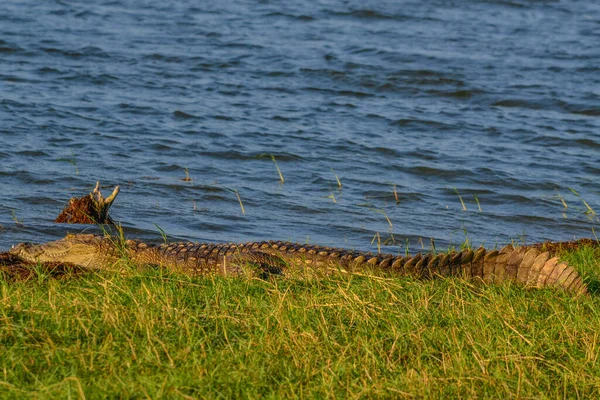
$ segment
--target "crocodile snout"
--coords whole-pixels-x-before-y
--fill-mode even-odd
[[[12,254],[22,257],[26,259],[34,259],[40,252],[36,250],[36,245],[32,243],[20,243],[14,246],[8,251]]]

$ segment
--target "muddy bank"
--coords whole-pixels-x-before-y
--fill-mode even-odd
[[[91,272],[83,267],[68,263],[53,262],[41,263],[32,263],[22,259],[19,257],[8,252],[4,252],[0,254],[0,278],[8,282],[22,282],[37,278],[41,275],[47,278],[56,279],[62,279],[75,278]]]

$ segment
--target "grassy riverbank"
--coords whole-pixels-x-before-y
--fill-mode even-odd
[[[61,280],[46,279],[43,274],[26,283],[6,283],[0,279],[0,398],[33,397],[79,398],[132,397],[251,397],[421,397],[426,396],[497,397],[571,397],[592,398],[600,396],[600,297],[598,293],[600,251],[585,248],[562,255],[577,267],[591,287],[591,297],[574,299],[571,295],[555,290],[527,290],[509,285],[487,286],[451,279],[428,282],[360,276],[343,276],[322,280],[193,279],[159,271],[108,273]]]

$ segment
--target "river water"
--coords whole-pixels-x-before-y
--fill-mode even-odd
[[[122,222],[128,236],[161,242],[161,229],[173,240],[218,241],[289,240],[377,251],[418,251],[421,247],[458,245],[467,239],[474,245],[498,246],[513,241],[565,240],[600,233],[600,164],[600,2],[593,0],[553,1],[514,0],[416,1],[315,0],[279,1],[60,0],[32,1],[2,0],[0,8],[0,249],[17,242],[54,240],[67,232],[98,229],[52,223],[69,198],[89,193],[98,179],[108,193],[117,183],[123,188],[111,212],[114,219]]]

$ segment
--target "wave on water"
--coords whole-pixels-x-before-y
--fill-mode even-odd
[[[51,222],[69,198],[86,194],[98,179],[107,187],[124,185],[112,215],[133,235],[150,240],[160,237],[156,225],[176,239],[231,241],[280,239],[373,250],[373,235],[396,238],[385,245],[385,252],[400,252],[408,242],[431,237],[441,246],[457,242],[457,231],[466,231],[473,244],[505,243],[524,233],[530,241],[573,239],[599,229],[600,191],[595,185],[600,169],[600,99],[597,49],[600,11],[592,0],[573,2],[504,1],[448,2],[341,1],[277,3],[217,2],[213,3],[109,0],[98,2],[0,2],[0,121],[0,248],[19,242],[51,240],[71,229]]]

